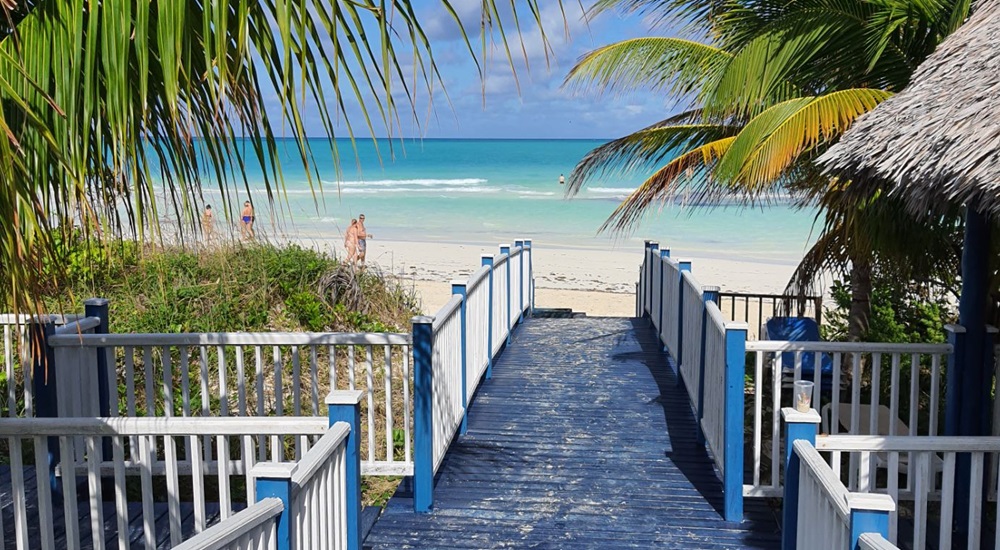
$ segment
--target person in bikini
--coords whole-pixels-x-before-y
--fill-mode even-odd
[[[253,225],[255,220],[254,211],[250,201],[245,201],[241,215],[242,224],[241,231],[244,237],[250,239],[254,238],[254,234]]]
[[[357,226],[358,222],[357,219],[352,219],[349,227],[345,234],[344,245],[347,252],[346,264],[351,264],[355,259],[357,255],[358,238],[357,237]]]
[[[357,260],[362,266],[365,264],[367,245],[366,240],[375,237],[371,234],[366,232],[366,229],[364,224],[365,218],[365,214],[359,214],[356,232],[357,246]]]

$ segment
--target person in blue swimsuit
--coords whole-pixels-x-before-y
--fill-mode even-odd
[[[254,234],[253,225],[255,220],[254,211],[250,201],[245,201],[241,216],[242,222],[241,231],[244,238],[250,239],[254,238]]]

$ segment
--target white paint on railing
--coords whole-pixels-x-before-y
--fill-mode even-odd
[[[412,475],[411,432],[411,375],[409,367],[410,334],[389,333],[192,333],[188,334],[78,334],[54,336],[49,339],[57,356],[60,377],[67,376],[74,383],[57,385],[60,391],[72,391],[74,395],[61,397],[67,404],[60,403],[60,416],[64,410],[79,415],[98,416],[97,377],[92,375],[96,366],[96,349],[103,347],[109,358],[109,371],[123,373],[122,383],[112,385],[111,411],[124,410],[130,416],[281,416],[325,414],[326,406],[321,397],[333,389],[362,389],[366,396],[362,406],[362,472],[371,475]],[[393,428],[400,424],[392,418],[401,419],[405,435],[401,458],[393,436]],[[138,452],[133,444],[129,452]]]
[[[466,311],[467,326],[466,343],[466,360],[467,402],[471,401],[471,397],[483,376],[490,361],[490,352],[488,348],[489,310],[489,266],[484,266],[471,276],[467,284]]]
[[[887,540],[879,534],[875,533],[864,533],[859,537],[858,546],[858,550],[900,550],[899,548]]]
[[[726,370],[726,324],[716,304],[709,302],[705,304],[708,314],[705,332],[704,407],[701,427],[718,468],[723,474],[728,466],[724,462],[725,428]],[[741,468],[740,464],[734,467]]]
[[[906,344],[851,342],[794,342],[765,340],[746,342],[746,350],[754,366],[750,383],[752,387],[752,414],[747,427],[752,430],[752,479],[744,487],[744,494],[750,496],[781,496],[781,469],[780,406],[791,399],[793,381],[806,378],[814,382],[813,403],[822,403],[823,433],[936,435],[941,417],[939,406],[943,384],[941,367],[951,350],[950,344]],[[812,373],[803,374],[803,365],[811,361]],[[888,402],[883,402],[883,388],[890,393]],[[830,372],[823,376],[823,364],[829,365]],[[785,364],[786,354],[791,356],[791,364]]]
[[[676,352],[679,341],[679,319],[678,314],[680,302],[680,288],[679,281],[681,271],[677,262],[670,258],[657,258],[653,261],[660,262],[663,270],[662,280],[664,288],[662,290],[663,325],[660,330],[661,340],[673,356]],[[659,279],[652,282],[654,287],[659,286]]]
[[[492,347],[491,354],[496,355],[505,343],[509,330],[507,322],[508,291],[507,278],[507,270],[505,265],[508,260],[508,254],[501,254],[495,257],[493,272],[492,333]]]
[[[172,546],[181,542],[180,499],[193,503],[196,531],[204,530],[206,501],[218,501],[222,518],[232,516],[234,501],[231,478],[238,475],[248,489],[244,503],[254,499],[249,471],[258,454],[256,447],[264,447],[274,461],[287,461],[312,439],[326,433],[328,420],[324,418],[113,418],[7,419],[0,423],[0,436],[8,439],[10,451],[11,481],[17,549],[28,549],[28,532],[51,532],[52,504],[51,486],[44,481],[48,466],[50,436],[56,438],[62,461],[55,471],[62,481],[64,518],[80,518],[76,484],[72,480],[83,474],[87,478],[91,522],[90,541],[80,541],[81,534],[75,521],[66,521],[66,547],[78,548],[88,542],[95,547],[105,547],[104,499],[102,482],[110,471],[113,475],[115,512],[118,518],[118,543],[128,545],[128,494],[139,494],[142,500],[144,540],[151,549],[155,542],[154,488],[153,476],[165,475],[168,522]],[[28,517],[25,504],[31,497],[25,493],[25,462],[32,464],[36,472],[42,472],[37,483],[39,515]],[[182,497],[180,478],[182,471],[190,473],[192,492],[190,497]],[[202,436],[215,441],[204,450],[215,464],[214,472],[203,463]],[[218,491],[208,495],[204,490],[206,476],[216,477]],[[51,537],[42,534],[41,547],[47,550],[55,547]],[[110,440],[112,451],[111,457],[104,456],[103,443]],[[234,439],[246,442],[245,451],[228,443]],[[138,461],[128,465],[123,457],[132,452]],[[242,475],[233,473],[234,464],[241,464]],[[28,450],[21,443],[27,439],[34,445]],[[279,440],[278,446],[269,445],[272,435]]]
[[[59,327],[73,323],[85,317],[81,315],[47,315],[39,317],[28,315],[0,314],[0,326],[3,332],[3,350],[2,355],[4,380],[0,381],[0,388],[4,388],[0,397],[0,416],[15,417],[34,417],[34,391],[32,379],[34,359],[30,338],[32,323],[36,321],[50,322]]]
[[[271,550],[277,547],[277,520],[284,508],[281,499],[271,497],[256,502],[244,510],[174,547],[174,550]]]
[[[960,489],[970,493],[967,515],[968,548],[978,548],[982,535],[989,534],[995,538],[993,545],[1000,544],[1000,531],[988,530],[984,525],[983,495],[988,481],[985,472],[986,465],[993,462],[1000,451],[1000,437],[830,435],[817,437],[816,448],[834,463],[847,464],[847,483],[856,485],[855,490],[866,493],[889,495],[898,502],[907,503],[914,532],[905,538],[912,541],[911,547],[918,550],[930,547],[948,549],[953,547],[951,524],[958,512],[954,498],[956,486],[956,465],[961,454],[968,454],[970,467],[969,486]],[[898,545],[899,535],[898,512],[891,512],[889,542]],[[843,461],[839,456],[846,453],[853,460]],[[929,540],[931,533],[938,533],[938,541]],[[900,479],[906,477],[907,485],[901,486]],[[936,511],[930,512],[932,502]]]
[[[346,548],[346,529],[332,527],[346,525],[347,520],[346,499],[346,473],[344,444],[350,428],[345,422],[334,425],[292,469],[290,477],[294,489],[289,507],[289,525],[292,550],[308,550],[315,548],[336,550]]]
[[[896,509],[894,501],[881,495],[867,495],[850,492],[812,445],[804,440],[794,442],[794,451],[799,457],[799,485],[796,547],[820,550],[841,550],[848,547],[851,540],[850,514],[852,509],[879,510],[894,513]]]
[[[653,325],[659,334],[663,329],[662,324],[671,321],[664,318],[661,322],[662,312],[664,308],[662,286],[658,283],[662,280],[661,273],[663,270],[663,263],[653,254],[653,259],[650,264],[651,277],[652,285],[650,285],[649,292],[651,297],[650,310],[650,317]]]
[[[452,310],[462,303],[460,295],[453,295],[452,299],[440,310],[433,323],[432,390],[433,424],[433,471],[436,472],[461,422],[464,412],[463,405],[461,341],[462,333],[461,317]]]
[[[705,308],[701,286],[690,272],[682,272],[682,286],[684,325],[681,329],[683,344],[680,349],[682,357],[676,358],[686,385],[691,403],[697,405],[698,399],[698,387],[700,375],[701,357],[702,326]]]

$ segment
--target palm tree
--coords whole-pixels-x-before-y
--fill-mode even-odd
[[[969,2],[925,0],[799,0],[794,2],[730,0],[601,0],[592,8],[595,13],[615,7],[650,13],[659,22],[686,22],[687,35],[704,38],[653,37],[629,40],[602,47],[584,56],[566,77],[567,84],[600,92],[625,92],[639,87],[653,90],[684,106],[684,112],[590,151],[571,173],[567,192],[574,195],[592,177],[610,172],[650,169],[654,172],[614,212],[601,228],[622,231],[632,227],[649,207],[684,193],[706,203],[735,194],[751,204],[763,203],[789,191],[802,203],[833,204],[820,199],[842,186],[821,176],[811,163],[856,119],[906,85],[913,70],[937,43],[960,25],[969,11]],[[888,243],[862,239],[877,210],[879,216],[891,215],[897,224],[915,226],[900,209],[890,210],[867,203],[827,213],[825,231],[796,273],[791,289],[800,291],[813,281],[821,268],[853,266],[856,306],[852,336],[858,337],[866,324],[865,309],[874,259]]]
[[[80,223],[80,231],[141,237],[156,229],[164,208],[193,230],[201,200],[202,174],[212,174],[227,204],[241,185],[248,189],[245,168],[254,164],[262,166],[269,205],[280,199],[283,186],[277,136],[289,136],[295,162],[304,166],[312,184],[319,181],[311,143],[306,140],[304,117],[318,120],[331,139],[339,128],[352,138],[357,130],[395,136],[408,110],[416,120],[416,98],[439,91],[442,85],[430,43],[409,0],[168,0],[33,0],[0,2],[0,127],[7,139],[0,139],[0,219],[0,271],[6,281],[4,301],[16,310],[37,310],[41,282],[64,261],[58,245]],[[492,0],[482,3],[483,52],[492,47],[493,26],[504,18]],[[440,8],[456,19],[470,56],[480,59],[449,0],[440,0]],[[536,0],[526,0],[533,21],[540,22]],[[361,115],[352,116],[351,104],[361,105]]]

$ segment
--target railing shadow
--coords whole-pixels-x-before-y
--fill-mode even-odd
[[[718,514],[723,515],[723,485],[706,446],[697,440],[698,426],[685,386],[678,383],[676,363],[664,350],[649,320],[634,317],[631,322],[636,343],[640,351],[626,351],[612,354],[613,359],[638,361],[647,367],[659,391],[659,397],[654,400],[662,409],[671,447],[664,454],[714,509]],[[746,500],[745,505],[745,522],[758,523],[761,530],[770,534],[775,532],[777,512],[761,500]]]

